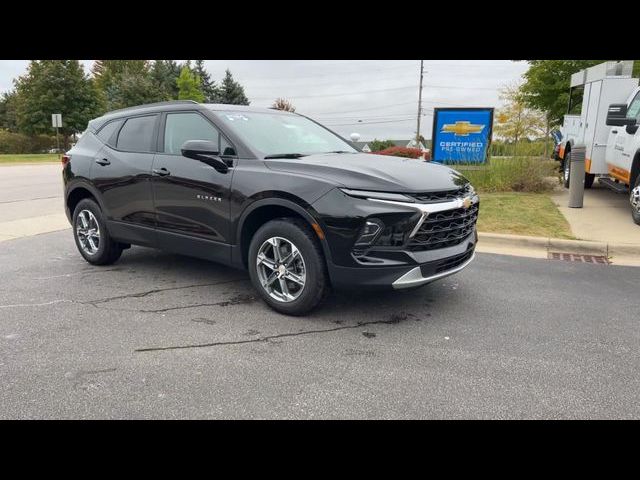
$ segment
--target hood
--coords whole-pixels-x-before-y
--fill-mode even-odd
[[[420,192],[453,190],[465,185],[467,181],[461,174],[445,166],[416,159],[361,153],[354,154],[319,154],[306,156],[298,159],[269,159],[264,161],[268,168],[279,171],[311,176],[330,181],[336,185],[352,189],[393,192],[416,193]]]

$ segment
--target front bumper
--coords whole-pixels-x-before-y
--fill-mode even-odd
[[[477,234],[475,230],[466,240],[455,246],[427,252],[420,252],[424,255],[411,254],[416,259],[416,263],[410,265],[377,267],[373,266],[351,267],[338,266],[332,263],[328,265],[330,275],[333,286],[342,289],[403,289],[421,286],[459,272],[471,263],[475,255],[475,248],[477,241]]]

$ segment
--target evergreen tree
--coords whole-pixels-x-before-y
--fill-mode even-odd
[[[112,86],[113,83],[118,81],[118,77],[124,74],[139,75],[145,75],[149,73],[149,62],[146,60],[96,60],[93,65],[92,70],[93,76],[99,89],[105,91]]]
[[[191,71],[191,70],[188,66],[184,66],[181,71],[180,75],[176,82],[179,90],[178,99],[183,100],[193,100],[199,102],[204,101],[205,97],[201,89],[201,80],[199,76]]]
[[[170,98],[166,93],[154,85],[150,76],[125,72],[118,75],[104,93],[106,98],[106,110],[112,110],[151,103],[169,100]]]
[[[150,70],[150,74],[151,80],[154,86],[160,92],[164,99],[169,100],[178,98],[178,88],[176,82],[180,74],[181,68],[174,60],[155,60]]]
[[[219,97],[218,102],[224,104],[249,105],[249,101],[245,94],[244,89],[238,82],[233,79],[231,72],[227,69],[219,91]]]
[[[195,60],[195,68],[192,70],[201,78],[201,89],[205,97],[205,103],[218,103],[218,89],[214,82],[211,78],[209,72],[205,69],[203,60]]]
[[[16,118],[18,130],[22,133],[29,134],[52,134],[51,115],[55,113],[61,113],[63,125],[60,131],[63,136],[65,147],[68,146],[70,136],[85,130],[89,120],[97,116],[100,109],[98,92],[93,82],[85,73],[79,61],[75,60],[35,60],[30,62],[27,73],[16,80]]]

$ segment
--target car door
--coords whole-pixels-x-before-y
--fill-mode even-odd
[[[126,239],[143,244],[152,243],[155,225],[155,214],[150,180],[160,114],[152,114],[131,117],[114,121],[103,126],[97,134],[106,144],[96,158],[91,171],[92,181],[100,192],[106,212],[107,221],[114,224],[113,228],[117,238]]]
[[[215,259],[228,260],[230,231],[229,218],[230,192],[236,150],[207,117],[196,111],[179,111],[163,113],[158,144],[158,151],[153,162],[152,186],[160,247],[172,250],[184,250],[176,246],[181,242],[185,249],[200,247],[208,249],[208,256]],[[222,157],[230,168],[226,171],[221,171],[206,163],[183,156],[181,152],[182,145],[189,140],[207,140],[217,143]],[[203,242],[211,242],[207,247]]]
[[[636,125],[624,127],[617,127],[619,131],[618,135],[619,145],[619,155],[617,158],[616,166],[622,170],[620,174],[626,178],[628,183],[631,172],[632,164],[639,143],[638,139],[640,136],[640,128],[637,126],[640,125],[640,91],[630,103],[627,112],[627,118],[632,118],[636,119]]]

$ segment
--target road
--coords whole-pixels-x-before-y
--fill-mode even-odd
[[[60,164],[46,164],[42,165],[0,165],[0,242],[12,239],[70,228],[64,212],[62,177],[62,168]]]
[[[415,291],[380,294],[333,294],[322,308],[304,318],[285,317],[268,309],[254,294],[245,273],[211,263],[139,247],[126,250],[118,264],[96,268],[81,260],[68,230],[0,242],[0,418],[499,418],[640,418],[640,331],[637,320],[640,307],[637,268],[599,265],[482,254],[465,271]]]

